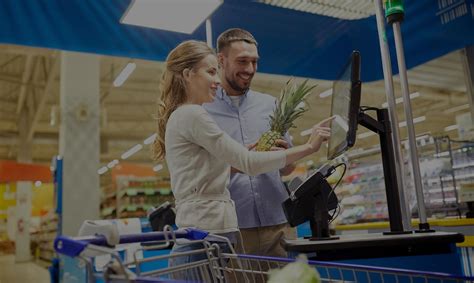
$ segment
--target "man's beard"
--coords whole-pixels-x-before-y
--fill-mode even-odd
[[[235,81],[226,77],[226,80],[229,86],[234,90],[243,94],[244,93],[249,89],[250,85],[250,83],[249,82],[249,87],[245,87],[243,88],[238,85]]]

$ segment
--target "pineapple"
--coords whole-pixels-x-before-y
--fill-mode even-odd
[[[296,86],[290,79],[284,88],[282,89],[278,103],[273,115],[270,116],[271,120],[271,129],[263,134],[258,141],[256,148],[257,151],[269,151],[275,144],[277,139],[280,139],[290,128],[294,127],[294,121],[304,113],[307,109],[299,106],[317,85],[307,86],[308,79],[298,86]]]

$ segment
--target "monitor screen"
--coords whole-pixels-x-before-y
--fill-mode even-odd
[[[331,137],[328,146],[328,160],[336,158],[350,147],[354,145],[357,127],[360,102],[360,55],[358,51],[353,51],[349,62],[344,66],[343,70],[337,79],[333,84],[332,102],[331,109],[331,116],[336,116],[331,122]]]

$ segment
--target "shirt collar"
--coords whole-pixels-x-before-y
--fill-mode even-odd
[[[224,89],[220,86],[219,85],[217,92],[217,97],[222,100],[223,100],[232,105],[232,103],[229,97]],[[250,91],[250,89],[248,89],[241,97],[241,102],[240,102],[242,105],[243,100],[249,95]]]

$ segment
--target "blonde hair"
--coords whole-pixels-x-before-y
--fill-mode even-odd
[[[182,74],[185,69],[192,69],[203,59],[210,54],[215,55],[215,52],[202,41],[189,40],[181,43],[170,52],[166,60],[166,67],[162,75],[160,86],[160,92],[158,101],[157,122],[157,136],[153,145],[153,155],[155,160],[160,160],[164,159],[166,153],[165,146],[165,133],[168,120],[173,111],[174,111],[186,101],[186,84]]]

